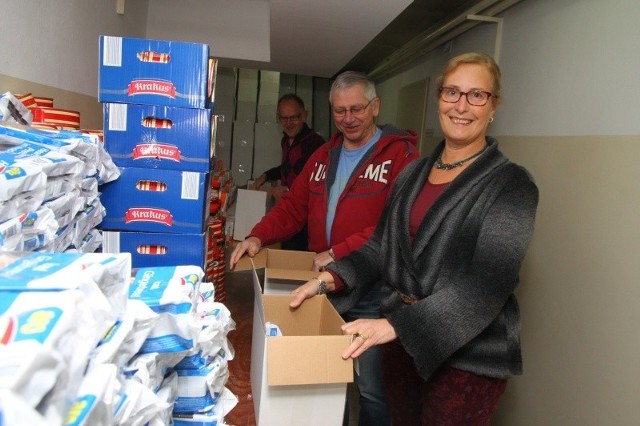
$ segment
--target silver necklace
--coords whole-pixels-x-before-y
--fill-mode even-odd
[[[486,146],[481,150],[469,157],[452,163],[442,163],[442,156],[444,149],[436,160],[433,167],[437,168],[436,169],[448,171],[458,167],[462,165],[466,162],[472,160],[480,155],[486,150],[488,145],[484,145]]]

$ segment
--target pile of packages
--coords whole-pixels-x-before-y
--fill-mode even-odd
[[[216,169],[212,172],[211,185],[211,191],[210,214],[207,224],[208,238],[209,239],[205,272],[205,279],[215,284],[216,301],[224,303],[226,299],[226,291],[224,286],[226,266],[225,254],[226,248],[229,243],[227,236],[232,234],[232,232],[227,232],[227,223],[226,219],[228,194],[233,182],[228,171],[223,170],[221,162],[219,162]]]
[[[93,252],[101,245],[101,233],[95,228],[103,219],[105,212],[99,197],[99,185],[116,179],[120,173],[96,135],[70,130],[42,130],[18,123],[25,122],[29,125],[30,111],[8,91],[0,99],[0,252],[17,251],[68,251]]]
[[[234,355],[226,334],[236,327],[225,305],[214,302],[213,284],[201,281],[205,273],[197,266],[144,268],[136,271],[132,282],[131,258],[129,254],[34,253],[6,253],[0,255],[0,409],[3,425],[190,425],[221,425],[224,417],[237,403],[237,399],[225,386],[228,376],[227,363]]]

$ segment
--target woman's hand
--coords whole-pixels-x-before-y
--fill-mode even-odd
[[[351,335],[355,337],[342,356],[343,359],[354,358],[358,357],[366,350],[374,345],[378,345],[390,342],[396,339],[397,335],[394,328],[386,318],[380,319],[360,319],[344,324],[342,327],[343,334]]]
[[[317,278],[314,278],[309,281],[293,290],[290,294],[292,298],[289,304],[289,307],[294,309],[299,307],[305,300],[314,296],[317,295],[318,291],[319,282]]]

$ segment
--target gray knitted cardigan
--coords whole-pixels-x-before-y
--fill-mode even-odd
[[[522,373],[519,308],[513,293],[519,282],[518,273],[532,235],[539,192],[529,173],[523,168],[511,162],[499,151],[497,141],[487,137],[488,149],[454,180],[443,192],[424,217],[412,244],[409,240],[409,217],[413,203],[425,182],[433,163],[445,146],[443,142],[435,149],[432,156],[414,161],[399,176],[374,234],[363,247],[328,267],[343,279],[347,287],[343,292],[329,295],[339,312],[346,312],[374,283],[382,286],[381,312],[392,324],[402,345],[413,358],[419,374],[426,380],[443,363],[477,374],[500,378]],[[403,303],[399,292],[419,301],[412,305]]]

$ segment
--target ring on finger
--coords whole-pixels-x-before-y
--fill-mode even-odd
[[[355,336],[357,338],[361,338],[363,342],[367,340],[367,336],[364,336],[364,335],[360,333],[356,333]]]

